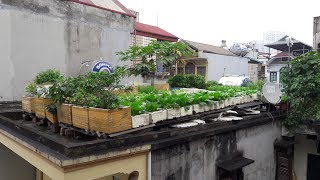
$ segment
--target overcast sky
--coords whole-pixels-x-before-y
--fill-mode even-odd
[[[271,30],[278,31],[282,31],[295,38],[308,44],[312,45],[313,27],[313,17],[320,16],[320,0],[305,0],[303,1],[291,0],[203,0],[119,0],[128,8],[132,8],[140,13],[140,22],[153,25],[157,25],[157,15],[158,17],[158,26],[183,39],[216,45],[220,45],[222,39],[226,39],[229,46],[234,42],[246,43],[252,40],[262,40],[264,32]]]

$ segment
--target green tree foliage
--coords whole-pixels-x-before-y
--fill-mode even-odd
[[[136,76],[141,75],[145,79],[155,74],[156,70],[156,62],[163,63],[165,67],[170,67],[174,64],[176,60],[183,56],[188,56],[192,54],[192,51],[190,51],[188,46],[180,42],[172,43],[165,41],[153,41],[146,46],[131,46],[128,50],[121,52],[117,53],[122,61],[131,61],[132,65],[128,68],[130,75],[134,75]]]
[[[295,58],[290,62],[289,67],[283,68],[280,73],[281,75],[281,82],[283,86],[283,90],[285,94],[287,99],[290,103],[290,107],[289,112],[287,119],[285,123],[288,127],[293,127],[297,126],[304,120],[320,120],[320,54],[316,52],[309,52],[309,53],[299,56]]]

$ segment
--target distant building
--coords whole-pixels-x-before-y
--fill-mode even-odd
[[[204,76],[206,80],[213,80],[218,81],[221,77],[229,75],[243,75],[248,76],[248,59],[244,57],[240,57],[225,49],[221,47],[195,42],[184,40],[180,40],[185,43],[189,46],[189,47],[195,51],[195,57],[186,58],[184,61],[177,64],[177,74],[196,74]]]
[[[320,16],[316,17],[314,17],[313,35],[313,45],[314,49],[316,49],[319,53],[320,51]]]
[[[255,49],[256,49],[260,52],[265,53],[276,54],[280,52],[274,49],[271,49],[265,46],[265,44],[271,43],[276,41],[282,38],[286,35],[284,32],[276,31],[268,31],[264,33],[263,34],[263,40],[257,40],[250,42],[254,44]]]
[[[286,36],[275,42],[268,44],[265,45],[268,47],[273,48],[281,52],[271,58],[267,63],[267,70],[266,75],[267,79],[269,82],[280,83],[280,72],[283,67],[286,67],[289,62],[293,57],[309,52],[312,48],[311,46],[304,43],[295,39],[292,39],[293,44],[290,48],[290,53],[288,52],[289,48],[285,39],[289,37],[287,36]]]

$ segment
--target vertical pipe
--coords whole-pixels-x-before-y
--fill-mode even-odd
[[[151,166],[151,151],[149,151],[148,154],[148,158],[147,167],[148,165],[147,174],[148,172],[147,177],[148,175],[147,179],[150,180],[152,179]]]

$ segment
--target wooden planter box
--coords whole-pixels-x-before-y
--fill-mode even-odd
[[[167,109],[167,115],[168,113],[167,119],[171,119],[176,118],[181,116],[181,112],[180,108],[174,108],[170,109]]]
[[[35,98],[34,101],[34,107],[35,115],[39,118],[46,118],[46,116],[47,106],[53,103],[53,101],[51,99],[47,98]]]
[[[132,128],[131,113],[131,108],[129,107],[124,107],[126,108],[111,109],[91,108],[89,108],[89,129],[92,130],[109,134],[118,132],[130,129]]]
[[[157,123],[155,122],[166,120],[167,118],[167,110],[159,110],[161,111],[157,111],[149,113],[150,115],[150,119],[152,123]]]
[[[169,90],[169,84],[167,83],[163,83],[165,84],[154,84],[154,87],[158,90]]]
[[[140,115],[132,116],[132,127],[135,128],[148,125],[150,124],[149,114],[142,114]]]
[[[72,120],[73,126],[79,128],[87,130],[89,130],[89,117],[88,108],[86,108],[78,106],[72,106]]]
[[[73,125],[72,120],[72,105],[70,104],[61,104],[61,105],[57,107],[57,111],[58,121],[68,125]]]
[[[22,97],[22,110],[25,112],[29,113],[33,113],[35,112],[34,105],[34,99],[36,98],[32,97],[24,97],[26,96]]]
[[[108,120],[109,125],[107,129],[106,133],[113,133],[122,131],[127,130],[132,128],[132,124],[131,109],[130,107],[126,107],[122,108],[114,109],[109,110],[110,115],[109,122]]]
[[[181,113],[181,117],[182,116],[192,115],[193,113],[193,106],[190,105],[189,107],[183,107],[180,109]]]
[[[46,117],[51,123],[56,124],[58,123],[58,118],[56,114],[54,114],[50,113],[46,108]]]

